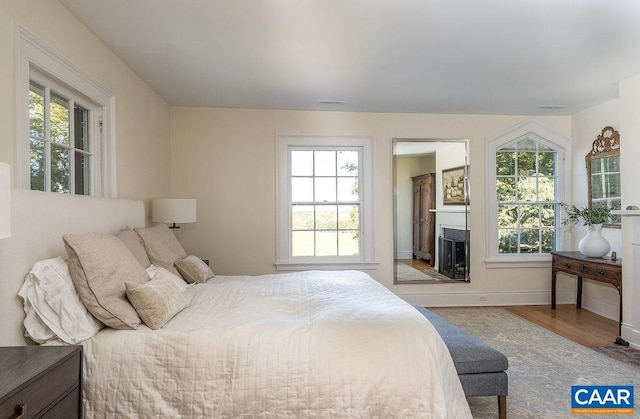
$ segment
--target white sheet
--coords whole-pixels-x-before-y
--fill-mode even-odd
[[[385,418],[398,417],[463,418],[471,415],[448,350],[429,322],[413,308],[363,272],[309,272],[253,277],[216,277],[185,290],[191,304],[159,330],[153,331],[143,325],[136,331],[105,329],[84,343],[84,411],[86,417],[194,417],[215,418],[262,417],[266,418],[341,417]]]

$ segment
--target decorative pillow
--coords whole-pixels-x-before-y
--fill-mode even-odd
[[[131,252],[142,266],[144,269],[148,268],[151,264],[148,256],[141,239],[139,235],[132,228],[128,227],[121,231],[117,236],[126,246]]]
[[[183,291],[189,287],[189,285],[182,277],[178,276],[163,268],[152,264],[146,270],[147,274],[152,278],[165,277],[173,282],[177,286],[180,291]]]
[[[64,243],[68,254],[68,264],[73,282],[81,300],[89,311],[99,320],[108,326],[117,329],[136,329],[140,322],[140,318],[126,297],[125,282],[142,283],[148,282],[150,278],[137,260],[120,239],[112,235],[97,233],[69,234],[63,236]]]
[[[77,294],[72,281],[66,261],[61,257],[36,262],[26,277],[18,295],[23,299],[25,315],[24,324],[27,336],[37,343],[43,343],[56,337],[69,344],[77,344],[96,334],[104,325],[97,320],[89,313]]]
[[[152,264],[162,267],[177,275],[180,275],[174,265],[176,261],[184,258],[188,255],[184,250],[171,230],[163,222],[153,227],[147,228],[134,228],[142,239],[147,253]]]
[[[187,257],[175,262],[175,266],[184,279],[186,281],[190,283],[202,283],[214,276],[214,273],[209,266],[196,256],[190,255]]]
[[[148,327],[155,330],[160,328],[164,325],[172,318],[186,307],[186,301],[184,296],[172,280],[158,271],[151,281],[143,284],[138,284],[130,282],[125,283],[127,296],[136,310],[140,317]]]

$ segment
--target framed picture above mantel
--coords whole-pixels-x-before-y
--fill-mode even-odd
[[[442,170],[442,183],[443,205],[468,205],[469,203],[467,191],[465,187],[466,180],[469,169],[469,165]]]

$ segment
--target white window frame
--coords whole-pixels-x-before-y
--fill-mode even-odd
[[[85,97],[101,110],[102,122],[99,130],[100,120],[93,121],[91,136],[94,154],[90,190],[92,196],[116,198],[117,194],[116,188],[115,111],[115,96],[92,76],[77,66],[22,27],[16,25],[16,80],[17,156],[16,160],[17,172],[17,187],[30,190],[30,165],[29,116],[28,112],[29,100],[29,80],[39,81],[45,78],[70,92],[79,92],[79,97]]]
[[[527,137],[532,139],[554,150],[557,154],[557,171],[556,200],[550,203],[564,202],[567,188],[567,182],[570,177],[570,165],[566,160],[566,156],[570,154],[571,139],[549,128],[534,120],[529,120],[515,126],[493,137],[487,139],[485,143],[486,191],[486,257],[485,261],[487,268],[540,267],[548,266],[551,259],[551,254],[498,254],[498,206],[496,186],[496,152],[505,145]],[[565,234],[562,230],[556,238],[557,248],[561,249],[566,239]]]
[[[375,269],[378,264],[376,260],[374,229],[374,215],[373,194],[375,181],[374,176],[374,150],[375,140],[373,136],[367,135],[334,135],[312,134],[276,134],[277,191],[276,250],[276,260],[274,264],[278,271],[283,271],[309,269]],[[293,257],[291,250],[291,189],[290,185],[291,175],[290,150],[297,147],[315,148],[348,147],[358,148],[361,152],[361,165],[359,169],[361,180],[358,192],[361,197],[360,222],[361,254],[357,256],[313,257]]]

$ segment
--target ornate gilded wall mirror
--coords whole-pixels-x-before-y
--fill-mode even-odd
[[[610,126],[606,126],[601,133],[593,143],[592,148],[585,158],[588,184],[588,207],[606,206],[614,210],[621,210],[620,154],[620,140],[618,131]],[[610,223],[602,225],[605,227],[614,228],[620,228],[621,224],[621,220],[620,215],[612,215]]]

